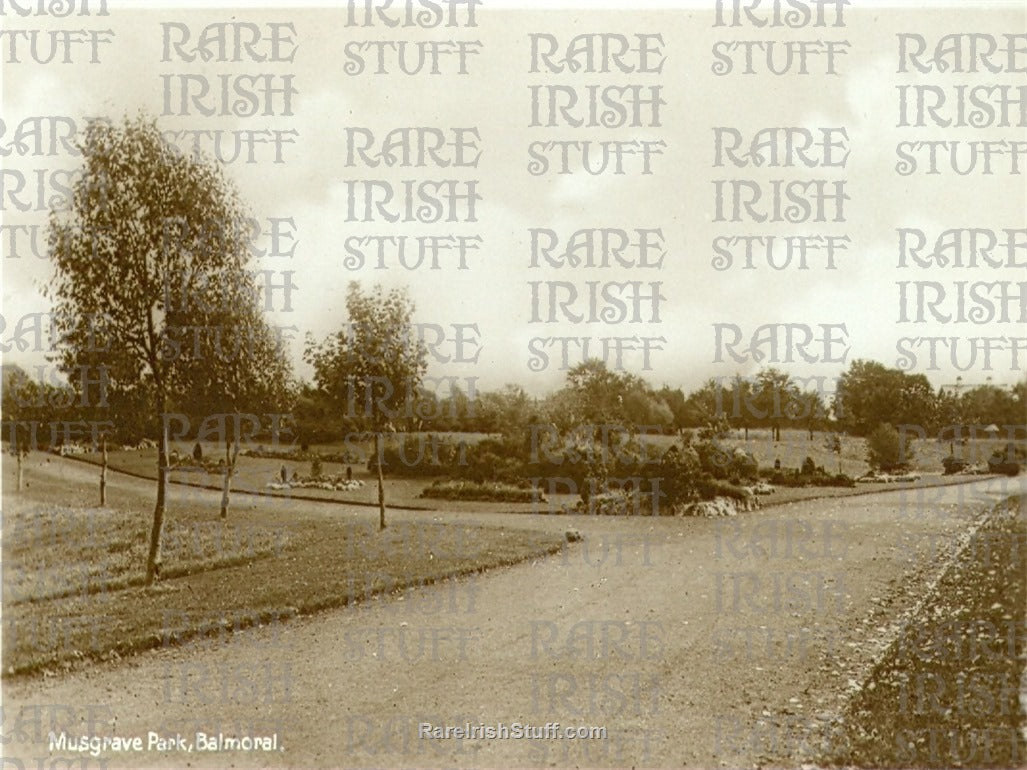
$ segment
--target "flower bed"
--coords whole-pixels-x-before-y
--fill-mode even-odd
[[[315,478],[307,477],[296,477],[286,482],[277,481],[268,483],[265,487],[277,491],[296,489],[319,489],[329,491],[356,491],[365,486],[364,481],[353,479],[348,480],[340,476],[324,476]]]

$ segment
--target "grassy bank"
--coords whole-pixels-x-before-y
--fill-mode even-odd
[[[341,507],[331,512],[316,503],[265,501],[234,506],[226,523],[217,518],[217,495],[201,500],[195,495],[172,501],[165,531],[162,578],[152,589],[141,586],[153,500],[153,486],[123,478],[110,493],[111,507],[89,508],[80,504],[96,495],[87,466],[56,458],[34,464],[26,472],[27,490],[4,495],[3,671],[5,676],[55,672],[84,662],[111,659],[205,635],[323,610],[382,594],[513,563],[559,550],[563,541],[558,535],[494,527],[451,525],[433,521],[396,522],[381,533],[369,513]],[[14,489],[8,464],[4,463],[5,489]]]

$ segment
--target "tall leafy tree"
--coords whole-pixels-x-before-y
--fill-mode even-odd
[[[380,529],[386,528],[383,465],[385,434],[394,430],[396,421],[405,415],[427,371],[427,348],[413,329],[414,304],[405,290],[394,289],[387,292],[380,286],[365,294],[358,282],[350,282],[346,297],[348,321],[343,328],[319,344],[308,338],[304,359],[313,366],[315,382],[321,391],[374,434],[377,458]]]
[[[34,445],[39,446],[39,419],[40,411],[47,406],[48,401],[44,386],[32,380],[22,368],[12,364],[4,364],[2,370],[2,404],[4,438],[9,442],[9,451],[16,457],[16,490],[21,493],[23,486],[23,471],[24,457]]]
[[[167,504],[169,441],[166,415],[175,407],[176,394],[191,392],[197,367],[188,348],[176,351],[167,344],[176,328],[222,326],[222,334],[236,334],[234,307],[245,284],[250,253],[248,219],[237,194],[218,165],[182,152],[164,140],[155,122],[141,117],[116,124],[95,119],[86,126],[80,145],[84,166],[74,186],[69,211],[50,213],[49,250],[56,273],[48,288],[59,333],[58,364],[67,373],[84,366],[102,367],[112,394],[145,390],[154,409],[153,422],[158,429],[157,488],[146,566],[147,586],[160,576],[162,534]]]
[[[1022,395],[1025,387],[1023,382],[1009,390],[988,383],[970,388],[960,398],[961,409],[968,423],[978,428],[992,424],[1002,427],[1009,425],[1022,425],[1027,419],[1023,406]]]
[[[348,432],[353,427],[350,421],[340,414],[337,404],[333,404],[313,383],[301,382],[295,388],[292,414],[296,436],[304,452],[308,450],[310,444],[327,443]]]
[[[532,407],[532,400],[521,386],[514,384],[508,384],[500,390],[482,393],[479,397],[478,411],[482,430],[486,432],[521,437],[529,424]]]
[[[818,388],[806,389],[799,388],[791,405],[791,412],[796,422],[804,426],[807,431],[809,440],[812,441],[815,430],[824,426],[828,418],[828,408],[821,392]]]
[[[701,427],[735,413],[733,386],[718,378],[710,378],[704,382],[702,386],[690,393],[686,400],[685,405],[688,427]]]
[[[752,381],[738,374],[732,379],[730,391],[730,416],[736,423],[740,423],[744,433],[744,439],[748,442],[750,426],[760,423],[758,419],[762,416],[755,402],[756,393]]]
[[[658,427],[662,431],[667,431],[673,428],[674,416],[670,407],[647,386],[641,384],[629,389],[624,398],[624,412],[629,424],[636,426]]]
[[[799,403],[800,391],[789,374],[772,367],[759,371],[753,384],[755,411],[759,420],[772,428],[774,441],[781,441],[781,423],[799,414],[801,407]]]
[[[867,436],[881,423],[896,425],[914,425],[929,429],[937,424],[937,396],[924,374],[912,375],[896,369],[891,369],[878,362],[856,359],[839,379],[834,400],[834,412],[843,428],[856,435]]]
[[[673,417],[673,422],[675,430],[679,432],[689,426],[689,417],[687,404],[685,396],[681,388],[672,388],[665,384],[656,394],[670,410]]]
[[[631,422],[626,400],[632,391],[645,389],[644,381],[634,375],[609,369],[602,359],[588,359],[568,370],[565,388],[573,412],[572,417],[576,425],[596,425],[617,423],[626,425]]]
[[[637,435],[643,426],[664,426],[672,423],[673,415],[665,403],[659,400],[648,385],[638,376],[609,368],[602,359],[588,359],[568,370],[564,387],[546,401],[547,420],[561,435],[559,442],[567,451],[567,472],[575,482],[584,501],[588,502],[593,491],[600,490],[606,486],[611,472],[623,470],[623,461],[635,453],[641,462],[645,456]]]

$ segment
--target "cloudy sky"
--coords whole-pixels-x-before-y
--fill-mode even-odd
[[[969,362],[971,337],[1027,337],[1016,295],[1009,303],[1009,322],[902,321],[897,281],[937,281],[949,295],[938,312],[955,312],[956,282],[1024,281],[1023,268],[899,268],[898,228],[922,228],[931,241],[947,228],[1025,228],[1025,175],[1009,174],[1009,156],[995,157],[995,174],[897,174],[897,143],[917,140],[1026,141],[1027,134],[1015,108],[1010,127],[899,128],[898,85],[941,85],[951,101],[955,85],[1021,85],[1022,73],[900,73],[896,33],[921,33],[932,48],[941,35],[959,31],[1023,34],[1026,14],[1019,8],[916,11],[863,6],[845,11],[845,27],[792,29],[714,27],[712,12],[687,8],[612,11],[566,2],[564,10],[478,8],[476,28],[347,27],[344,10],[311,9],[149,10],[121,7],[111,0],[109,16],[75,16],[49,23],[42,29],[113,29],[113,43],[101,43],[95,65],[85,44],[72,46],[73,63],[33,64],[22,42],[14,64],[9,34],[3,39],[4,225],[38,226],[41,244],[46,212],[19,207],[37,196],[37,170],[73,169],[81,161],[66,152],[36,156],[13,141],[18,124],[34,116],[112,117],[144,111],[168,130],[296,131],[296,142],[284,148],[284,163],[272,163],[268,148],[258,149],[261,162],[228,164],[227,172],[257,219],[294,218],[297,243],[293,258],[263,259],[261,269],[294,270],[292,312],[283,312],[280,294],[272,322],[299,328],[291,350],[301,375],[302,336],[323,337],[345,321],[344,292],[348,281],[409,287],[423,324],[478,324],[481,351],[476,364],[433,364],[432,374],[478,377],[481,388],[516,382],[539,394],[559,384],[563,376],[556,347],[545,369],[530,366],[532,338],[566,336],[599,338],[642,336],[667,338],[644,372],[639,353],[625,353],[624,366],[659,384],[696,388],[705,377],[756,373],[761,363],[717,359],[714,324],[735,324],[747,338],[763,324],[846,324],[848,360],[870,357],[897,366],[900,337],[955,337],[960,366]],[[482,197],[475,222],[404,223],[347,221],[349,181],[477,180]],[[844,222],[763,223],[714,221],[716,180],[757,180],[768,197],[771,181],[845,180]],[[849,155],[844,168],[714,168],[714,126],[737,128],[745,137],[765,127],[845,128]],[[365,127],[379,138],[394,127],[476,128],[482,153],[477,168],[371,168],[347,166],[347,127]],[[662,87],[658,126],[531,127],[531,86],[573,85],[583,97],[588,85]],[[552,228],[564,238],[580,228],[662,229],[667,252],[661,269],[531,267],[531,228]],[[532,323],[533,281],[568,281],[584,296],[589,282],[661,281],[659,323],[647,313],[643,323]],[[663,73],[531,72],[531,33],[551,33],[565,49],[572,36],[593,33],[662,34]],[[167,24],[185,24],[194,42],[209,23],[293,24],[294,62],[184,61],[174,53],[164,61]],[[182,76],[203,76],[216,94],[222,75],[291,76],[296,93],[287,116],[276,98],[274,115],[237,116],[178,114]],[[665,141],[650,175],[637,174],[638,158],[630,158],[625,175],[529,174],[531,143],[549,141]],[[390,257],[387,269],[351,268],[345,263],[347,238],[373,236],[477,235],[483,240],[462,271],[453,255],[443,255],[441,269],[405,269]],[[846,236],[852,240],[829,271],[823,252],[810,252],[808,268],[715,269],[714,238],[740,236]],[[443,75],[373,74],[372,54],[358,44],[377,40],[403,41],[412,52],[417,41],[481,41],[480,53],[468,58],[469,75],[454,74],[455,56],[442,58]],[[51,274],[48,261],[32,257],[24,241],[13,255],[8,226],[2,243],[4,342],[21,316],[48,309],[40,290]],[[772,76],[756,48],[755,74],[742,74],[743,53],[722,42],[774,39],[781,57],[785,41],[847,41],[836,76],[824,74],[824,55],[813,55],[808,75]],[[996,346],[991,368],[957,372],[941,342],[936,369],[921,346],[915,366],[936,384],[1022,378],[1027,351],[1014,368],[1010,354]],[[796,374],[836,376],[845,364],[788,362],[783,348],[776,364]],[[12,349],[4,358],[30,366],[43,362],[42,353]],[[713,73],[718,42],[736,67],[727,76]],[[364,50],[369,66],[361,74],[346,70],[356,50]],[[37,28],[41,20],[6,18],[7,30]],[[50,50],[45,33],[38,52]],[[1013,58],[1027,65],[1027,52]],[[385,63],[395,71],[395,53]]]

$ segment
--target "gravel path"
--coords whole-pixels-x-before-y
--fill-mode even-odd
[[[1023,494],[1024,477],[923,490],[789,504],[727,520],[641,519],[452,514],[446,518],[560,530],[575,527],[586,537],[554,557],[221,639],[166,649],[57,678],[6,682],[3,721],[6,767],[36,767],[40,757],[82,757],[81,753],[48,749],[48,731],[115,736],[180,735],[195,751],[104,752],[108,767],[299,767],[748,766],[769,763],[792,764],[823,753],[840,713],[895,635],[903,614],[913,608],[985,510],[1010,494]],[[420,739],[418,724],[548,724],[606,727],[606,740]],[[233,736],[276,734],[281,751],[198,751],[195,732]],[[391,520],[432,514],[396,511]],[[348,515],[376,517],[374,510],[355,510]]]

